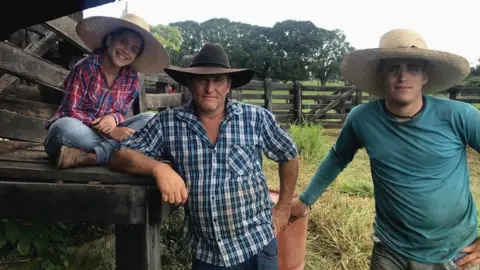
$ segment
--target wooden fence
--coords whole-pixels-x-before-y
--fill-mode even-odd
[[[378,98],[364,92],[360,89],[344,86],[329,86],[325,87],[305,85],[299,82],[286,84],[274,82],[269,78],[262,81],[254,80],[244,86],[234,89],[230,93],[232,99],[263,107],[274,113],[276,120],[286,126],[290,123],[303,123],[307,122],[319,124],[326,128],[338,129],[342,127],[348,113],[355,106]],[[183,104],[189,99],[188,89],[179,85],[167,75],[163,74],[146,74],[144,87],[146,104],[147,109],[165,109]],[[453,87],[437,94],[446,98],[455,99],[470,103],[480,103],[480,88]],[[167,91],[168,85],[173,86],[177,89],[177,93],[169,95]]]

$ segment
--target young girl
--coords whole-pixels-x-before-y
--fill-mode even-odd
[[[78,62],[72,69],[64,84],[65,92],[62,103],[53,118],[48,121],[46,127],[48,133],[45,142],[45,149],[47,153],[56,163],[57,170],[84,165],[107,164],[110,160],[111,153],[115,150],[119,142],[142,128],[155,114],[150,112],[139,114],[126,120],[126,114],[137,97],[140,83],[137,72],[154,73],[163,72],[163,68],[168,67],[169,63],[169,57],[163,45],[155,39],[149,31],[148,23],[136,15],[128,14],[119,19],[99,16],[87,18],[78,23],[76,30],[80,38],[94,53]]]

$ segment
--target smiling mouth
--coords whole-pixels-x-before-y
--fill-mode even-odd
[[[123,56],[117,52],[118,53],[116,53],[119,58],[123,60],[127,60],[127,58]]]

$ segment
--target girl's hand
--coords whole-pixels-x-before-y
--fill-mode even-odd
[[[106,115],[100,118],[95,118],[92,122],[93,127],[99,131],[105,134],[108,134],[113,131],[113,129],[117,126],[115,118],[114,119],[113,115]]]

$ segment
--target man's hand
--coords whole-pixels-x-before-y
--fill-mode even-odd
[[[168,202],[171,204],[184,204],[188,197],[188,193],[184,181],[172,168],[165,164],[154,166],[153,174],[156,180],[157,185],[162,195],[163,202]]]
[[[468,254],[455,262],[458,267],[463,270],[471,268],[475,266],[480,265],[480,241],[478,237],[477,239],[474,243],[469,246],[466,247],[460,251]]]
[[[113,139],[117,141],[121,141],[128,137],[132,136],[135,132],[135,130],[127,127],[115,127],[108,135]]]
[[[291,209],[290,211],[291,207],[289,204],[282,204],[276,203],[278,204],[274,205],[272,213],[273,215],[274,232],[276,237],[281,231],[285,229],[288,224],[290,217]]]
[[[93,127],[93,128],[105,134],[108,134],[113,131],[113,130],[117,125],[116,126],[116,121],[113,115],[105,115],[99,118],[95,118],[91,123]]]
[[[296,217],[303,217],[307,215],[308,214],[310,210],[308,206],[304,203],[297,197],[295,197],[292,201],[291,212],[291,216],[295,218]]]

